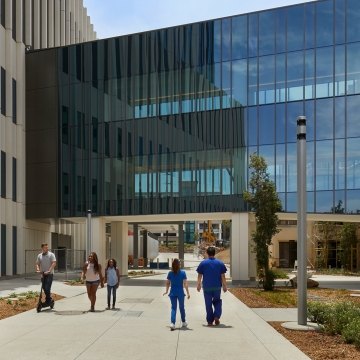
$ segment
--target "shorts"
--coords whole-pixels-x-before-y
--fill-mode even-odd
[[[100,280],[95,280],[97,281],[86,281],[86,285],[99,285],[100,284]]]

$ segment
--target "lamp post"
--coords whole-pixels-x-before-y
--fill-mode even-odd
[[[297,189],[298,199],[297,226],[298,230],[297,247],[297,261],[298,265],[297,270],[298,307],[298,325],[307,325],[307,247],[306,213],[307,209],[306,200],[306,126],[306,116],[299,116],[297,119]]]
[[[88,256],[92,249],[92,230],[91,225],[92,211],[90,208],[87,212],[87,230],[86,247],[86,252],[87,252],[86,256]]]

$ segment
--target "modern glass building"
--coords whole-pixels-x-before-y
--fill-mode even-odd
[[[88,209],[99,216],[206,213],[242,213],[248,211],[241,195],[247,187],[249,154],[257,152],[266,159],[269,171],[282,201],[284,214],[297,212],[296,120],[299,115],[307,116],[307,209],[310,214],[360,214],[360,2],[356,0],[320,0],[302,4],[64,47],[27,53],[27,217],[32,218],[68,218],[85,216]]]

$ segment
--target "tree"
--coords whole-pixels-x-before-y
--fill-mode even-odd
[[[256,230],[252,233],[252,238],[255,244],[254,248],[256,255],[258,274],[263,276],[263,286],[264,290],[273,290],[274,282],[274,274],[269,268],[269,245],[271,245],[272,237],[280,231],[278,228],[278,217],[276,213],[282,210],[281,202],[276,191],[275,184],[269,178],[267,171],[267,165],[264,158],[254,153],[250,157],[249,169],[250,169],[249,191],[244,192],[244,200],[248,203],[255,214],[256,224]]]
[[[345,270],[349,270],[352,271],[352,263],[353,265],[352,252],[353,248],[357,246],[358,240],[356,234],[357,228],[354,223],[345,223],[342,227],[340,234],[340,238],[341,254],[340,258],[341,260],[341,264],[344,266]]]

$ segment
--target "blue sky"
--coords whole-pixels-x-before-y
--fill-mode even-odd
[[[311,0],[84,0],[84,5],[87,9],[99,39],[139,32],[171,26],[189,23],[237,14],[306,2]]]

